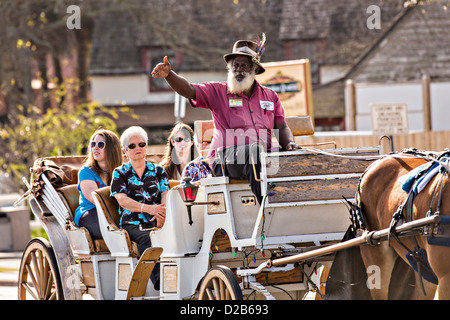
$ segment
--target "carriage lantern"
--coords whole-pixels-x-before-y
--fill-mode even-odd
[[[198,186],[191,183],[191,179],[190,177],[186,177],[183,179],[184,183],[178,189],[179,192],[182,199],[185,203],[187,207],[189,220],[189,224],[192,225],[193,223],[192,219],[191,208],[194,203],[198,190]]]
[[[183,180],[184,183],[182,184],[178,187],[178,191],[182,199],[187,207],[189,220],[189,224],[191,225],[193,224],[191,211],[191,207],[194,205],[208,205],[206,204],[218,205],[219,203],[218,201],[200,202],[195,202],[196,197],[198,190],[199,187],[196,185],[191,183],[191,178],[186,176]]]
[[[191,183],[191,178],[187,177],[183,179],[184,183],[178,190],[180,194],[182,199],[186,204],[187,205],[192,205],[195,200],[198,190],[198,186]]]

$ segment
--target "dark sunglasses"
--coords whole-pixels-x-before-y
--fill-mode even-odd
[[[138,146],[141,148],[142,148],[146,147],[146,143],[145,142],[141,142],[136,145],[135,143],[130,144],[129,146],[128,144],[128,149],[135,149],[137,145]]]
[[[90,145],[91,149],[95,148],[96,146],[100,149],[103,149],[105,146],[105,142],[103,141],[98,142],[98,143],[94,141],[91,141]]]
[[[178,137],[173,140],[176,142],[180,142],[184,141],[189,142],[191,141],[191,138],[189,137],[184,138],[180,137]]]

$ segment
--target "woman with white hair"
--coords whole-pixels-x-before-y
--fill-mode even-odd
[[[124,131],[120,138],[123,149],[129,161],[115,169],[111,186],[111,197],[115,197],[119,205],[120,227],[126,230],[132,241],[136,242],[139,251],[141,255],[147,248],[151,247],[150,235],[148,229],[156,227],[162,227],[164,223],[166,214],[165,201],[166,194],[169,189],[169,179],[163,167],[152,163],[146,160],[148,136],[144,129],[136,126],[132,126]],[[158,287],[157,282],[159,279],[159,268],[155,268],[152,274],[151,279],[156,288]]]

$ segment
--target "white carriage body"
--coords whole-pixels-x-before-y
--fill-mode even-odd
[[[235,252],[247,249],[268,250],[284,247],[307,245],[319,246],[325,243],[341,240],[349,225],[349,212],[342,198],[336,199],[337,193],[330,195],[330,199],[309,199],[301,201],[271,202],[270,196],[264,197],[264,205],[260,206],[252,192],[248,183],[237,183],[226,176],[202,179],[197,200],[202,202],[219,201],[219,205],[211,205],[193,206],[192,211],[194,224],[190,227],[185,205],[176,190],[169,190],[166,221],[164,227],[151,233],[152,245],[165,249],[161,256],[161,275],[165,274],[165,267],[169,267],[167,273],[171,283],[169,292],[165,292],[163,286],[160,295],[163,299],[182,299],[193,295],[199,282],[208,269],[214,235],[219,229],[228,235],[232,252],[222,253],[220,258],[235,267],[243,267],[238,263],[231,262]],[[267,161],[273,161],[278,157],[296,157],[315,153],[307,150],[276,153],[262,153],[263,170],[262,175],[263,194],[271,194],[265,187],[271,183],[286,183],[319,180],[336,182],[340,179],[355,179],[352,194],[343,194],[351,201],[355,194],[357,181],[362,173],[361,168],[352,173],[344,173],[283,177],[271,177],[267,170]],[[370,155],[380,154],[380,148],[371,148],[341,149],[324,150],[324,152],[335,154]],[[306,282],[296,284],[297,290],[304,290],[308,288]],[[238,274],[245,274],[241,269]]]

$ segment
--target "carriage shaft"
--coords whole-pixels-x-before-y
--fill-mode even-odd
[[[358,246],[364,244],[382,241],[386,240],[390,232],[394,233],[401,236],[408,236],[412,234],[404,234],[405,232],[412,231],[417,231],[417,229],[425,226],[439,223],[440,217],[436,215],[405,223],[396,227],[393,231],[388,228],[377,231],[366,232],[361,236],[339,243],[322,248],[291,256],[267,261],[266,267],[278,267],[289,264],[303,261],[342,250]],[[415,234],[420,234],[423,232],[418,232]]]

